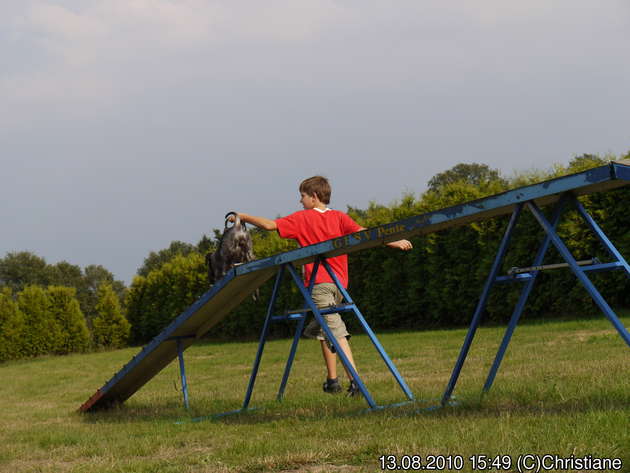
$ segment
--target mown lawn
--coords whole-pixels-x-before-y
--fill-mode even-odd
[[[191,402],[190,412],[182,407],[177,363],[169,366],[118,409],[92,414],[79,414],[76,409],[136,353],[138,348],[91,354],[44,358],[0,365],[0,405],[1,415],[0,471],[19,472],[380,472],[380,455],[462,455],[465,471],[471,471],[470,455],[510,455],[514,463],[521,454],[549,454],[619,458],[624,462],[620,471],[630,472],[630,349],[604,316],[589,320],[523,324],[518,327],[491,391],[482,398],[480,391],[504,330],[500,327],[480,328],[455,391],[456,405],[436,410],[462,343],[466,329],[382,334],[380,339],[419,401],[414,404],[367,413],[365,400],[323,394],[321,390],[324,373],[318,342],[302,340],[283,403],[274,401],[291,340],[279,340],[268,342],[252,403],[257,409],[246,413],[214,419],[208,416],[241,407],[257,343],[199,343],[185,352]],[[357,335],[352,340],[359,370],[378,404],[396,403],[406,399],[366,337]],[[630,316],[626,311],[623,323],[630,327]]]

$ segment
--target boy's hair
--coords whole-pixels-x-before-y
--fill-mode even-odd
[[[325,177],[319,176],[314,176],[302,181],[299,187],[299,191],[311,196],[316,195],[321,202],[327,205],[330,201],[331,191],[331,187],[329,181]]]

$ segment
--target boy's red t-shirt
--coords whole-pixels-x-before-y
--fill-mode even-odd
[[[282,238],[295,239],[301,247],[307,246],[327,240],[347,235],[361,230],[362,227],[346,214],[340,211],[329,209],[324,210],[310,209],[296,212],[287,216],[275,220],[278,233]],[[345,289],[348,285],[348,259],[346,254],[326,259]],[[315,284],[326,282],[334,282],[325,269],[321,267],[317,272]],[[314,264],[310,263],[304,266],[305,270],[304,277],[305,283],[308,285]]]

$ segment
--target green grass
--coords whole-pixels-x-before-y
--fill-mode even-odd
[[[191,400],[190,413],[182,407],[177,363],[171,364],[118,409],[92,414],[78,414],[77,408],[132,357],[139,349],[38,359],[0,365],[0,471],[25,472],[380,472],[378,457],[384,454],[407,455],[452,454],[466,458],[464,471],[470,471],[469,455],[478,454],[517,456],[528,453],[622,458],[624,471],[630,472],[630,350],[609,322],[603,317],[590,320],[521,324],[516,331],[492,390],[481,399],[480,391],[504,330],[500,327],[480,328],[456,389],[457,405],[433,411],[446,385],[466,331],[460,330],[381,334],[380,339],[417,397],[416,404],[367,413],[365,401],[321,393],[324,372],[318,342],[302,340],[283,403],[274,401],[291,340],[276,340],[267,344],[252,403],[258,410],[211,420],[207,416],[239,408],[243,399],[257,343],[201,343],[185,352]],[[352,342],[359,370],[378,404],[397,403],[405,397],[365,336],[354,336]],[[627,312],[622,321],[630,327],[630,317]],[[207,417],[204,421],[192,422],[195,417]]]

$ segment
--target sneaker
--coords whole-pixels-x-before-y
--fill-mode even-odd
[[[338,378],[334,378],[336,379],[327,379],[323,384],[323,391],[327,393],[334,394],[340,393],[342,389],[340,384],[339,383]]]
[[[355,382],[356,381],[351,381],[349,386],[347,390],[347,395],[350,397],[360,396],[362,394],[358,386]]]

